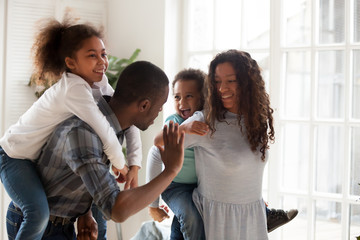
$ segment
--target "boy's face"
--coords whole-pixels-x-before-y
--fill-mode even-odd
[[[186,119],[193,115],[194,112],[200,110],[201,100],[201,94],[198,90],[198,88],[197,84],[195,80],[180,80],[175,83],[173,91],[174,96],[174,100],[176,113],[182,117],[184,119]]]

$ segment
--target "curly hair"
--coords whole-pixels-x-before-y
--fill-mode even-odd
[[[187,68],[189,69],[185,69],[177,73],[172,83],[172,88],[174,91],[175,84],[179,81],[195,81],[197,84],[197,89],[200,94],[200,109],[197,110],[202,110],[204,105],[204,91],[203,93],[205,78],[206,80],[206,74],[202,71],[198,69]]]
[[[205,104],[206,122],[209,126],[212,135],[216,130],[215,125],[215,121],[225,121],[225,114],[227,110],[223,105],[215,83],[215,73],[217,65],[224,63],[230,63],[236,72],[237,88],[240,94],[238,94],[238,123],[243,133],[246,132],[246,135],[251,147],[251,150],[255,152],[258,148],[262,155],[261,159],[264,161],[266,151],[269,147],[269,141],[273,142],[275,138],[274,135],[273,118],[272,116],[273,110],[270,106],[269,96],[266,92],[265,87],[265,83],[261,75],[260,69],[256,61],[252,59],[249,53],[237,50],[230,50],[217,54],[210,64],[208,77],[206,81],[207,94]],[[245,132],[243,127],[245,127]]]
[[[65,57],[74,57],[76,51],[80,49],[84,41],[85,40],[94,36],[103,39],[103,35],[102,30],[98,30],[89,23],[83,24],[75,24],[76,19],[73,19],[66,15],[61,23],[53,18],[46,18],[38,22],[39,26],[39,29],[36,35],[32,48],[33,61],[35,70],[35,75],[39,77],[39,85],[44,81],[48,81],[49,78],[53,79],[60,76],[67,68],[65,62]]]

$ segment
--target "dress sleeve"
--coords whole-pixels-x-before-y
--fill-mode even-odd
[[[156,146],[152,146],[149,151],[148,154],[147,159],[146,178],[146,183],[150,182],[150,181],[156,177],[162,172],[163,166],[163,162],[162,162],[160,153],[157,147]],[[154,202],[149,205],[151,207],[159,207],[160,198],[158,197]]]
[[[92,95],[91,88],[86,86],[82,84],[76,84],[70,88],[66,95],[64,100],[66,104],[65,105],[70,112],[78,117],[92,127],[96,133],[100,138],[103,144],[103,149],[108,158],[115,167],[119,169],[123,168],[125,164],[125,160],[124,156],[122,152],[122,147],[117,138],[115,132],[107,120],[98,107]]]
[[[137,166],[141,167],[142,157],[142,144],[140,135],[140,131],[137,127],[133,126],[132,126],[126,131],[125,132],[126,145],[127,153],[127,161],[129,166]]]

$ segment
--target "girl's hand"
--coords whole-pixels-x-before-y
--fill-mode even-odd
[[[155,221],[161,222],[166,219],[170,217],[168,214],[169,210],[167,206],[161,205],[163,206],[161,206],[157,208],[149,207],[149,214],[153,219]]]
[[[199,135],[201,136],[206,135],[209,130],[209,129],[208,125],[203,122],[198,121],[195,121],[187,123],[181,125],[180,127],[180,131],[181,130],[188,134],[194,134]]]
[[[126,177],[126,183],[124,187],[124,190],[129,189],[130,187],[130,189],[138,187],[138,174],[139,166],[130,166],[129,170]]]
[[[118,169],[112,165],[112,170],[115,176],[116,181],[120,183],[124,183],[127,179],[128,170],[128,166],[125,165],[123,169]]]

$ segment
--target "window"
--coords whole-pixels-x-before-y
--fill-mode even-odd
[[[198,67],[207,72],[208,65],[216,53],[232,48],[241,49],[250,53],[263,70],[263,75],[267,83],[267,89],[270,94],[272,106],[275,110],[276,130],[276,144],[272,146],[268,166],[264,181],[264,198],[270,202],[270,207],[289,209],[297,208],[300,214],[290,223],[270,235],[278,239],[353,239],[360,234],[360,202],[358,201],[360,192],[360,25],[360,2],[356,0],[282,0],[269,1],[265,0],[238,1],[234,0],[203,0],[191,1],[187,0],[184,6],[184,44],[183,67]]]

